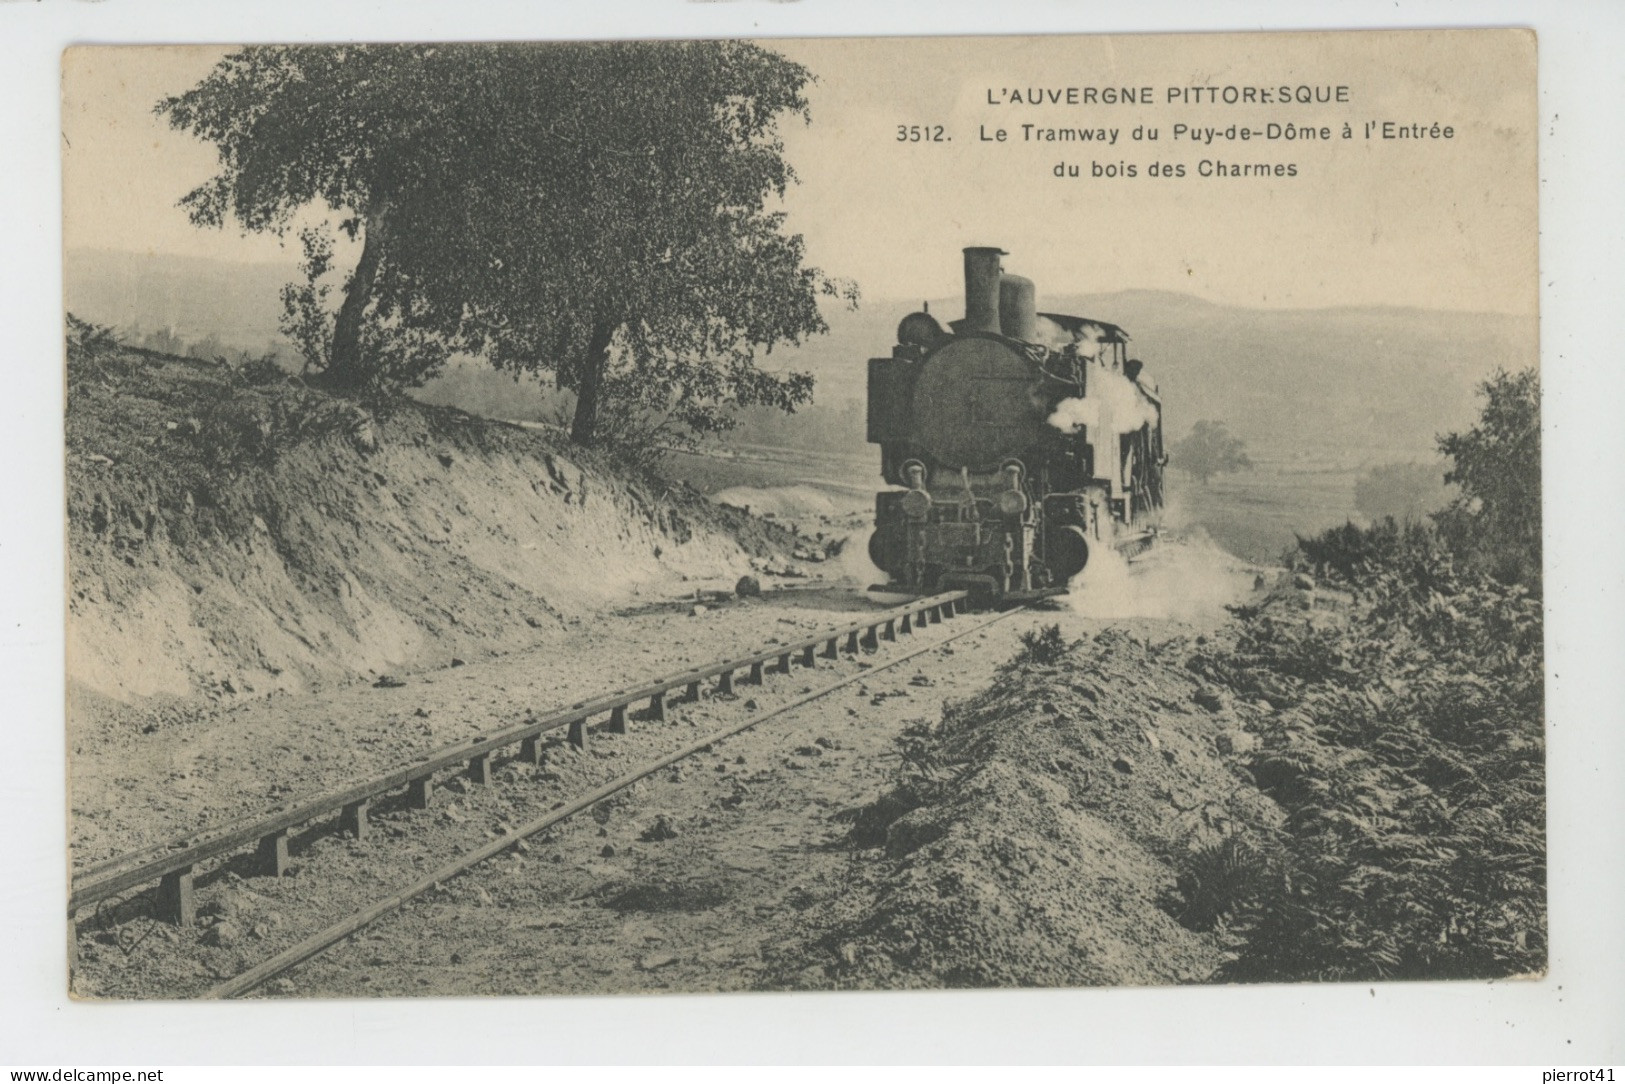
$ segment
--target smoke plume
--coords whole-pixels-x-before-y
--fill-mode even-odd
[[[1092,323],[1084,322],[1076,333],[1050,318],[1040,315],[1035,322],[1035,341],[1056,351],[1073,346],[1080,357],[1092,359],[1098,357],[1100,340],[1104,333],[1104,329]]]
[[[1047,424],[1065,433],[1075,433],[1082,426],[1093,428],[1099,425],[1099,404],[1096,400],[1088,398],[1066,398],[1059,402],[1055,410],[1047,420]]]
[[[888,575],[871,562],[868,551],[868,542],[871,531],[866,527],[848,533],[844,539],[835,560],[834,569],[838,578],[863,590],[873,585],[887,583]]]
[[[1088,617],[1109,619],[1139,617],[1205,622],[1224,618],[1224,607],[1245,599],[1251,592],[1256,569],[1218,547],[1204,533],[1182,539],[1162,538],[1150,551],[1130,563],[1111,546],[1096,546],[1084,571],[1070,582],[1068,601],[1075,612]]]
[[[1075,433],[1081,424],[1093,428],[1107,425],[1117,435],[1133,432],[1148,424],[1155,425],[1157,420],[1156,408],[1140,391],[1136,384],[1120,373],[1100,366],[1090,366],[1088,372],[1087,397],[1063,399],[1047,420],[1049,425],[1067,433]]]

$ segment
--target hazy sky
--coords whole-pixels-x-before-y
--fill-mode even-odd
[[[994,243],[1010,251],[1006,267],[1037,279],[1040,294],[1143,288],[1179,290],[1218,301],[1266,307],[1396,304],[1530,314],[1537,304],[1534,38],[1518,31],[1445,31],[1392,33],[779,41],[771,44],[813,70],[812,124],[786,127],[787,151],[803,182],[786,201],[792,227],[806,236],[811,262],[855,281],[872,297],[938,297],[959,290],[959,248]],[[195,84],[224,51],[205,47],[117,47],[70,51],[63,70],[66,245],[292,263],[275,238],[193,228],[174,202],[214,169],[213,149],[170,130],[151,113],[157,99]],[[1224,88],[1346,88],[1344,104],[1230,104],[1197,101]],[[1269,123],[1331,128],[1332,140],[1177,140],[1173,127],[1264,130]],[[1116,144],[1024,140],[1022,126],[1117,130]],[[1365,124],[1450,125],[1450,139],[1367,140]],[[1293,166],[1295,177],[1201,177],[1202,162]],[[1151,87],[1153,104],[1083,104],[1090,88]],[[899,124],[943,126],[943,142],[897,142]],[[1010,105],[1008,92],[1058,91],[1059,104]],[[1134,165],[1134,178],[1092,176],[1096,164]],[[1184,177],[1150,177],[1153,161],[1184,166]],[[1209,88],[1170,104],[1172,87]],[[1138,126],[1158,128],[1156,142],[1131,138]],[[1054,176],[1061,163],[1079,167],[1080,178]],[[1002,127],[1006,141],[984,141]]]

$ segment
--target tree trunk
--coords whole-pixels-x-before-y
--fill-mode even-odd
[[[587,447],[594,445],[594,430],[601,399],[601,390],[608,362],[609,349],[616,327],[612,321],[600,319],[595,324],[583,358],[580,376],[577,387],[577,400],[570,436],[572,443]]]
[[[329,363],[325,376],[330,386],[343,390],[354,390],[365,382],[360,343],[363,315],[372,294],[382,256],[385,205],[380,200],[378,206],[367,214],[362,254],[346,288],[345,298],[336,317]]]

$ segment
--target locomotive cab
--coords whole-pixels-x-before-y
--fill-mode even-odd
[[[925,310],[901,321],[891,357],[869,361],[868,440],[881,446],[881,477],[893,488],[876,494],[876,529],[869,543],[870,558],[893,581],[884,588],[925,593],[958,587],[1009,599],[1063,593],[1099,545],[1123,546],[1149,536],[1162,501],[1161,403],[1138,362],[1127,358],[1127,335],[1112,324],[1038,311],[1032,281],[1003,272],[999,248],[965,249],[966,317],[944,328]]]

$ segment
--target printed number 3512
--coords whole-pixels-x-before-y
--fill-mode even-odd
[[[945,128],[941,125],[898,125],[896,141],[903,142],[945,142],[952,138],[945,135]]]

